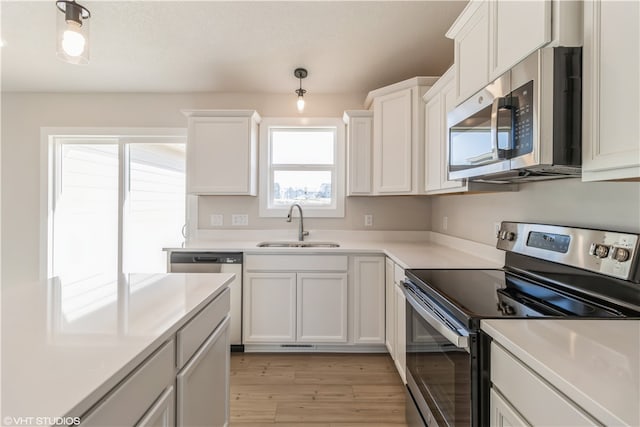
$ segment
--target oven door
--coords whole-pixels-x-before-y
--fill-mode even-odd
[[[419,290],[405,284],[405,294],[407,299],[406,312],[406,353],[407,385],[426,424],[430,427],[469,427],[472,423],[472,359],[469,349],[469,336],[452,329],[428,306],[436,303],[430,300],[426,306],[423,298],[430,298],[422,294],[418,296]]]

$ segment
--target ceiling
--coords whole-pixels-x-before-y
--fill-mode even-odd
[[[297,88],[298,82],[292,71],[301,66],[308,69],[309,75],[302,85],[310,93],[362,93],[418,75],[441,75],[453,62],[453,43],[443,36],[467,2],[463,1],[236,1],[78,1],[91,10],[90,29],[90,64],[82,66],[63,63],[55,55],[56,1],[4,1],[0,3],[2,47],[2,90],[16,92],[234,92],[288,93]]]

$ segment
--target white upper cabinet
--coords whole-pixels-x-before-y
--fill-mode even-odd
[[[457,105],[462,102],[525,58],[535,50],[544,46],[582,46],[582,1],[566,0],[525,0],[521,1],[503,0],[472,0],[463,11],[445,35],[454,40],[455,94]]]
[[[188,117],[187,172],[186,186],[188,194],[209,195],[257,195],[257,139],[260,117],[254,110],[191,110],[182,112]]]
[[[412,191],[411,179],[412,175],[411,162],[412,150],[411,119],[411,89],[405,89],[398,92],[382,96],[374,100],[374,149],[377,155],[374,167],[376,180],[375,185],[378,193],[408,193]]]
[[[347,195],[367,195],[372,193],[372,166],[373,122],[373,112],[366,110],[350,110],[344,112],[343,118],[347,128]]]
[[[489,2],[482,0],[469,3],[446,36],[454,39],[455,94],[457,104],[463,101],[489,82]],[[464,21],[464,25],[460,24]]]
[[[427,194],[437,194],[466,191],[468,187],[465,180],[448,180],[448,167],[447,148],[448,144],[447,113],[455,107],[454,70],[452,66],[424,96],[426,104],[425,109],[425,181],[424,186]]]
[[[493,80],[502,74],[537,49],[545,45],[551,41],[551,0],[532,0],[527,1],[489,1],[489,27],[491,31],[489,50],[489,80]]]
[[[393,85],[378,89],[369,93],[365,105],[373,104],[373,194],[387,195],[396,194],[423,194],[422,183],[424,179],[424,104],[421,98],[431,85],[437,81],[437,77],[417,77]]]
[[[584,5],[583,91],[583,170],[582,177],[584,181],[627,179],[640,179],[640,63],[640,3],[636,1],[587,1]]]

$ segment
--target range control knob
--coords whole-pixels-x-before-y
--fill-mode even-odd
[[[515,233],[505,230],[500,230],[498,234],[498,238],[501,240],[513,241],[515,238]]]
[[[611,252],[611,257],[615,260],[619,262],[623,262],[627,261],[630,257],[630,252],[628,249],[620,247],[614,247]]]
[[[589,253],[589,254],[601,259],[606,258],[609,253],[609,246],[606,245],[593,243],[590,248]]]

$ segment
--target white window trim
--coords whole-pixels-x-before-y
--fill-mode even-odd
[[[336,131],[335,198],[335,207],[329,208],[325,207],[321,208],[304,207],[304,217],[336,218],[335,217],[345,217],[345,124],[341,118],[283,118],[263,117],[260,124],[259,165],[259,217],[286,217],[289,207],[277,208],[269,208],[270,191],[269,180],[269,127],[334,127]]]
[[[56,140],[67,138],[73,139],[83,137],[90,138],[117,138],[122,142],[129,142],[126,137],[135,137],[135,142],[157,142],[159,138],[164,138],[168,142],[186,142],[187,128],[95,128],[73,127],[41,127],[40,132],[41,143],[40,150],[40,227],[39,279],[43,280],[50,276],[52,270],[53,242],[52,236],[53,228],[52,218],[53,210],[53,189],[55,169]],[[197,217],[197,210],[187,197],[187,223],[194,223],[192,217]],[[145,137],[149,137],[149,141],[145,141]],[[117,255],[121,259],[122,253]]]

